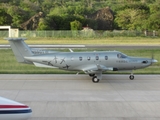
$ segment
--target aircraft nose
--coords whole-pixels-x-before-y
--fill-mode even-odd
[[[151,62],[154,63],[158,62],[158,61],[154,59],[153,58]]]

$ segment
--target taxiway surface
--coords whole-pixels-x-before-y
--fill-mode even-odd
[[[103,75],[103,79],[98,83],[92,83],[91,78],[86,75],[47,75],[49,74],[41,75],[24,75],[16,74],[12,75],[4,74],[0,74],[0,96],[8,98],[28,105],[32,108],[33,114],[31,120],[107,120],[160,120],[160,75],[135,75],[135,80],[129,80],[129,75]]]

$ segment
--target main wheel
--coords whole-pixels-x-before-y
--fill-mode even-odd
[[[97,76],[94,76],[92,79],[92,80],[94,83],[98,83],[99,82],[99,78],[98,80]]]
[[[130,75],[129,77],[131,81],[132,80],[134,79],[134,75]]]

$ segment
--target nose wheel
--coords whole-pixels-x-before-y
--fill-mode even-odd
[[[133,70],[132,72],[131,70],[131,75],[129,76],[130,80],[134,80]]]
[[[93,83],[98,83],[99,81],[100,80],[96,77],[98,76],[94,76],[92,79]]]
[[[134,80],[134,75],[131,75],[129,76],[130,80]]]

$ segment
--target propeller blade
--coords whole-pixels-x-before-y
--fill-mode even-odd
[[[154,54],[152,52],[151,64],[152,65],[154,63],[158,62],[158,61],[154,59]]]
[[[153,64],[154,56],[154,54],[152,52],[151,59],[151,66]]]

